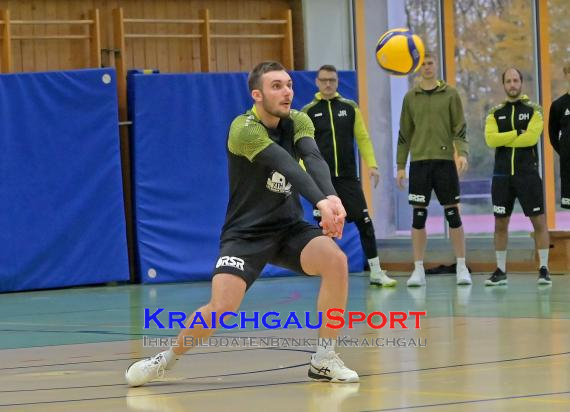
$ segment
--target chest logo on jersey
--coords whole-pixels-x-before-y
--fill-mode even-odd
[[[315,118],[324,116],[323,115],[323,113],[315,113],[313,116]]]
[[[528,113],[521,113],[520,115],[519,113],[518,120],[529,120],[530,118],[530,114]]]
[[[343,109],[338,112],[338,117],[344,117],[348,116],[348,115],[347,111]]]
[[[288,195],[291,193],[291,183],[287,182],[284,176],[277,171],[273,171],[270,176],[267,180],[266,185],[267,189],[275,193],[280,193]]]
[[[564,115],[566,116],[570,115],[570,109],[566,108]]]

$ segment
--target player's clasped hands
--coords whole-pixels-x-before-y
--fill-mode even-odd
[[[323,230],[323,234],[330,237],[334,237],[341,239],[346,216],[346,212],[340,199],[336,196],[328,196],[327,198],[318,202],[316,206],[320,213],[321,217],[320,225]]]

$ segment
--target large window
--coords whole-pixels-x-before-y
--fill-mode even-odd
[[[532,13],[532,0],[454,0],[456,47],[456,86],[462,97],[467,124],[470,143],[470,169],[464,177],[463,213],[466,232],[472,234],[494,232],[494,221],[490,196],[490,184],[494,161],[494,151],[486,145],[484,137],[484,124],[489,109],[505,100],[505,96],[501,76],[504,70],[514,66],[524,74],[523,93],[528,95],[532,101],[537,101],[537,79],[535,73],[534,23]],[[522,212],[517,201],[511,220],[510,231],[515,232],[532,230],[532,225]]]
[[[462,215],[465,229],[469,236],[491,236],[495,230],[490,190],[494,160],[494,150],[486,146],[484,135],[485,119],[490,109],[504,101],[505,97],[501,76],[505,69],[516,66],[524,76],[523,91],[534,102],[538,101],[539,89],[535,0],[453,0],[454,38],[455,42],[454,59],[455,79],[446,79],[454,84],[462,98],[465,113],[470,144],[470,169],[462,179]],[[443,37],[448,37],[449,33],[442,33],[441,8],[444,0],[386,0],[388,28],[407,26],[423,38],[426,48],[437,54],[441,63],[443,59]],[[562,73],[562,63],[570,59],[570,20],[566,18],[570,9],[567,0],[547,0],[549,13],[550,55],[552,65],[549,69],[552,80],[552,97],[556,98],[567,91],[567,85]],[[388,159],[389,154],[383,155],[384,161],[391,161],[395,168],[395,155],[400,112],[403,96],[417,82],[417,76],[411,76],[405,79],[389,78],[390,102],[382,108],[391,112],[392,159]],[[388,236],[409,236],[411,223],[411,209],[407,201],[407,191],[400,191],[391,183],[385,184],[393,190],[395,226],[389,231]],[[427,225],[429,236],[443,236],[446,231],[442,210],[436,198],[432,197]],[[510,223],[510,234],[528,236],[528,232],[533,230],[529,219],[525,217],[517,201]],[[555,155],[556,176],[557,229],[570,229],[570,212],[560,208],[559,161]],[[393,176],[383,175],[383,179],[393,179]],[[545,109],[549,109],[549,102],[545,102]],[[387,202],[386,197],[380,200]]]
[[[508,67],[516,67],[524,74],[524,93],[536,102],[537,92],[534,58],[535,52],[532,0],[455,0],[454,5],[454,16],[456,44],[455,53],[455,85],[462,97],[470,142],[470,169],[462,179],[462,212],[465,231],[471,235],[487,235],[494,232],[494,225],[490,189],[494,159],[494,151],[486,146],[484,135],[484,124],[489,109],[503,101],[505,97],[501,79],[502,72]],[[405,0],[405,11],[409,26],[424,39],[426,47],[441,55],[439,29],[440,1]],[[441,209],[433,196],[427,226],[429,235],[441,235],[446,231]],[[510,232],[528,232],[532,226],[517,203],[511,221]]]

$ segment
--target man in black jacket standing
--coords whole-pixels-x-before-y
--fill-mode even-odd
[[[563,68],[563,72],[567,83],[567,92],[553,102],[550,108],[549,121],[549,136],[551,144],[560,157],[561,198],[561,208],[570,209],[570,62],[567,62]]]
[[[355,139],[361,155],[369,169],[370,176],[373,180],[375,188],[380,180],[373,146],[365,125],[359,108],[355,101],[343,98],[337,91],[338,85],[338,74],[336,68],[332,65],[323,65],[318,70],[316,82],[319,91],[311,102],[301,110],[308,114],[315,127],[315,139],[321,153],[329,166],[333,185],[347,212],[347,220],[355,223],[358,229],[362,246],[370,268],[370,284],[387,287],[396,286],[397,280],[389,278],[385,271],[381,269],[376,243],[375,231],[371,220],[359,177],[354,147]]]
[[[493,108],[487,116],[485,128],[485,138],[488,146],[495,148],[495,161],[492,184],[492,200],[495,219],[495,247],[497,262],[497,269],[486,282],[486,286],[507,285],[506,259],[508,238],[508,227],[515,199],[519,200],[525,215],[530,218],[535,231],[535,245],[540,259],[538,284],[551,284],[548,268],[549,237],[544,210],[543,185],[538,170],[538,160],[537,147],[544,125],[542,109],[538,104],[532,103],[526,95],[522,94],[523,75],[517,68],[509,68],[501,75],[507,99],[501,104]]]

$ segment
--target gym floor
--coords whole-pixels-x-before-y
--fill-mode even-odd
[[[554,276],[552,286],[537,286],[535,274],[509,274],[509,286],[485,288],[484,281],[488,275],[474,274],[472,286],[456,287],[454,275],[429,275],[427,288],[410,289],[405,286],[406,274],[396,274],[399,284],[393,289],[369,288],[365,273],[351,274],[348,311],[427,311],[427,316],[421,318],[421,329],[413,329],[414,320],[406,322],[410,329],[373,329],[365,325],[340,332],[362,342],[364,338],[386,346],[337,347],[345,363],[360,374],[360,384],[335,384],[314,382],[307,379],[307,366],[312,348],[298,346],[290,339],[287,346],[275,347],[226,346],[221,338],[245,337],[252,338],[314,338],[317,332],[307,329],[246,330],[224,331],[216,335],[220,346],[202,347],[188,353],[162,378],[141,388],[128,388],[123,377],[125,368],[135,360],[154,354],[161,349],[143,346],[143,337],[173,337],[177,331],[144,328],[143,309],[190,312],[209,299],[210,282],[181,284],[110,286],[4,294],[0,300],[0,409],[19,411],[178,411],[201,410],[264,411],[386,411],[405,410],[440,411],[570,411],[570,276]],[[300,277],[259,280],[248,293],[240,311],[314,312],[319,280]]]

